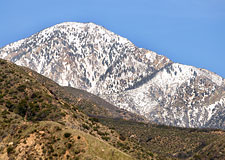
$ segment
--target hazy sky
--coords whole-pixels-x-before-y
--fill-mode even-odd
[[[166,56],[172,60],[172,61],[207,69],[219,74],[225,78],[225,0],[110,0],[36,0],[0,0],[0,47],[12,42],[25,38],[39,31],[58,23],[69,21],[78,22],[93,22],[106,28],[132,41],[136,46],[149,49]]]

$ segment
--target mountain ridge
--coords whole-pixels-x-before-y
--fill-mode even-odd
[[[90,23],[65,22],[54,26],[41,31],[22,41],[16,42],[0,49],[0,58],[8,59],[17,64],[26,66],[52,79],[61,85],[66,86],[70,86],[88,91],[121,108],[143,115],[151,121],[163,124],[185,127],[206,127],[225,128],[225,120],[223,115],[225,112],[225,83],[223,78],[215,74],[204,69],[199,69],[195,67],[174,63],[166,57],[145,49],[136,47],[133,43],[126,39],[107,30],[103,27]]]

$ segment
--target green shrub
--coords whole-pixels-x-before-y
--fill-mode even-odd
[[[101,137],[101,138],[106,141],[110,140],[110,137],[104,136]]]
[[[9,146],[7,149],[7,152],[8,154],[13,153],[13,147]]]
[[[0,63],[2,65],[6,64],[7,63],[3,60],[1,60]]]
[[[2,113],[2,115],[6,115],[10,113],[6,110],[5,109]]]
[[[7,102],[6,100],[6,107],[11,111],[13,111],[14,107],[15,107],[13,103],[12,105],[12,102],[8,100]]]
[[[84,124],[82,124],[82,127],[85,129],[89,130],[90,128],[88,125]]]
[[[67,138],[69,138],[71,135],[71,133],[66,132],[65,134],[64,132],[64,137]]]
[[[38,95],[37,93],[33,93],[31,96],[32,100],[33,99],[35,98],[39,96]]]
[[[93,127],[94,132],[95,131],[98,131],[98,128],[97,127]]]
[[[48,152],[51,153],[55,152],[54,151],[54,149],[51,144],[48,148],[49,148]]]
[[[117,146],[123,148],[124,146],[124,144],[120,142],[117,142]]]
[[[21,92],[24,92],[26,88],[26,85],[21,85],[17,87],[17,90]]]
[[[66,113],[62,112],[59,114],[63,117],[67,116],[66,115]]]
[[[36,114],[35,119],[35,120],[40,121],[44,119],[48,116],[50,115],[51,111],[51,109],[47,108],[45,108],[43,109]],[[43,107],[43,106],[42,105],[42,107]]]
[[[99,119],[95,117],[90,117],[89,120],[93,122],[99,122]]]
[[[97,131],[98,135],[103,136],[105,135],[105,133],[100,131]]]
[[[154,154],[150,152],[149,153],[148,152],[149,156],[154,157]]]
[[[78,148],[76,148],[74,151],[75,154],[78,154],[82,151]]]
[[[73,116],[76,120],[78,118],[76,114],[74,113],[73,112]]]
[[[69,144],[68,142],[67,147],[69,150],[72,146],[72,144],[70,143]]]
[[[123,141],[125,141],[127,139],[121,134],[120,133],[119,139]]]
[[[24,117],[26,114],[28,106],[27,107],[27,102],[24,98],[23,101],[22,99],[16,107],[15,107],[14,111],[15,113],[20,115],[20,116]]]
[[[194,155],[193,159],[194,157],[194,160],[201,160],[203,158],[199,155]]]
[[[2,75],[2,78],[5,79],[7,78],[7,75]]]

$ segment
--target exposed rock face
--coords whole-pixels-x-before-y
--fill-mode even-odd
[[[30,37],[8,45],[0,49],[0,57],[12,61],[19,65],[26,66],[34,70],[64,86],[70,86],[88,91],[103,98],[114,105],[145,116],[150,120],[160,123],[170,125],[186,127],[204,127],[225,128],[225,82],[223,78],[209,71],[176,63],[174,63],[164,56],[156,54],[155,52],[140,48],[138,48],[128,40],[113,33],[100,26],[90,23],[80,23],[66,22],[46,29]]]

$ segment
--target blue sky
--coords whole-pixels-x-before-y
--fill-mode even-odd
[[[216,73],[225,78],[225,0],[110,0],[40,0],[36,1],[28,0],[0,0],[0,47],[12,42],[25,38],[39,31],[58,23],[69,21],[80,22],[93,22],[106,28],[132,41],[136,46],[149,49],[166,56],[172,60],[172,61],[207,69]]]

